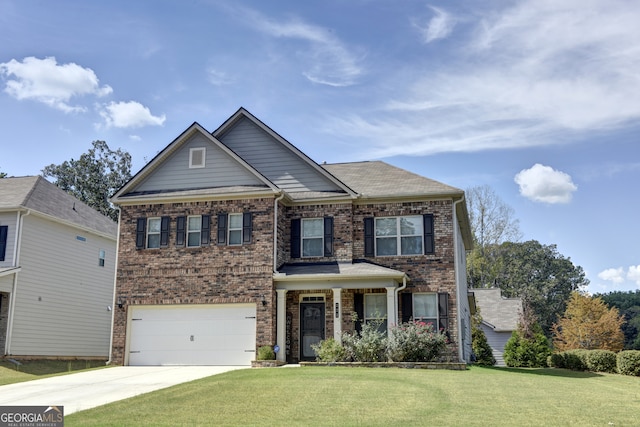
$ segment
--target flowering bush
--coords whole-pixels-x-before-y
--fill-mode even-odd
[[[434,330],[433,326],[420,321],[410,321],[393,327],[388,342],[388,356],[391,361],[400,362],[426,362],[434,360],[445,348],[447,343],[447,339],[445,335]]]
[[[323,340],[319,343],[310,345],[316,353],[316,359],[321,362],[326,362],[330,363],[347,361],[349,357],[345,348],[337,341],[333,338]]]
[[[344,333],[342,337],[342,344],[351,360],[359,362],[379,362],[387,360],[386,352],[387,348],[387,338],[385,332],[380,331],[380,327],[384,320],[374,320],[363,324],[360,333],[355,332],[351,333]]]

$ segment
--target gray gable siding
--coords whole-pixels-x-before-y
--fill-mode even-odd
[[[200,134],[196,134],[187,141],[148,177],[134,190],[148,192],[237,186],[265,186],[260,180],[243,166],[217,146],[213,144]],[[206,147],[205,168],[189,168],[189,158],[190,148]]]
[[[266,133],[248,119],[242,118],[230,129],[220,137],[221,142],[232,150],[281,189],[289,192],[324,191],[330,192],[335,191],[345,192],[332,182],[323,176],[302,159],[274,138]]]

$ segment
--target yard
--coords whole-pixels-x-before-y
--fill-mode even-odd
[[[640,425],[640,377],[576,372],[557,369],[505,369],[472,367],[466,371],[447,371],[380,368],[303,367],[240,370],[203,379],[67,416],[64,423],[68,426],[111,425],[151,426],[200,425],[304,426],[308,425],[363,426],[415,425],[464,426],[623,426]]]

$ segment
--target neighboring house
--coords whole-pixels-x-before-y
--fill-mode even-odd
[[[376,318],[387,318],[385,327],[410,319],[420,319],[444,330],[451,338],[450,354],[456,362],[471,360],[470,318],[466,280],[466,252],[472,243],[463,191],[379,161],[319,165],[247,111],[241,108],[211,134],[195,122],[156,156],[110,199],[120,208],[116,301],[120,307],[115,312],[111,363],[128,365],[199,364],[249,365],[260,345],[278,346],[277,359],[290,362],[316,359],[311,345],[329,337],[340,340],[342,334]]]
[[[498,366],[505,366],[503,355],[505,345],[513,333],[517,329],[522,311],[522,301],[518,298],[506,298],[502,297],[500,288],[479,289],[472,289],[475,299],[476,305],[482,318],[481,328],[484,332],[491,347]]]
[[[5,356],[82,357],[108,358],[111,328],[115,267],[117,224],[39,176],[0,179],[0,348]]]

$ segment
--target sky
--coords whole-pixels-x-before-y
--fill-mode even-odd
[[[557,247],[558,252],[585,270],[591,294],[640,289],[640,228],[638,224],[640,159],[640,2],[629,0],[433,0],[325,0],[321,1],[195,0],[113,0],[106,2],[62,0],[1,0],[0,11],[0,171],[12,176],[38,175],[48,164],[58,164],[87,152],[94,140],[105,140],[111,149],[123,148],[133,156],[133,174],[195,121],[212,132],[239,108],[244,107],[317,162],[380,160],[462,189],[487,185],[515,212],[523,237]]]

